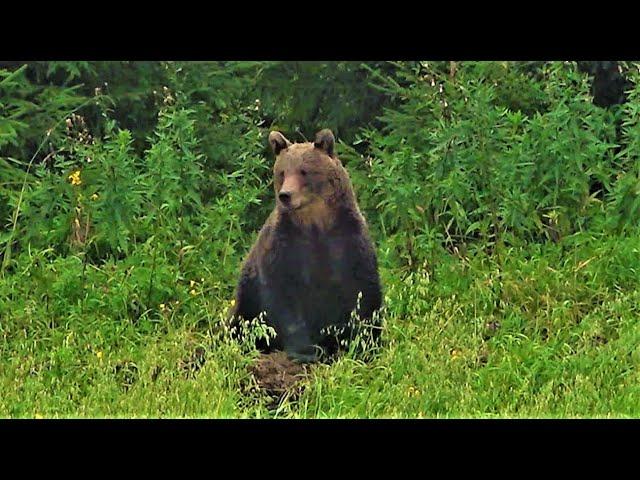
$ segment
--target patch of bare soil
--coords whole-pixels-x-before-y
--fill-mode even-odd
[[[262,354],[250,368],[260,390],[272,398],[276,404],[283,400],[287,396],[296,398],[301,393],[302,389],[300,382],[306,378],[308,369],[308,365],[298,363],[288,358],[284,352],[274,352],[267,354]]]

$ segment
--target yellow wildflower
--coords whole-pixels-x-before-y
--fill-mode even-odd
[[[235,306],[235,299],[232,299],[230,303],[232,307]]]
[[[163,303],[159,305],[161,310],[161,311],[165,311],[166,309],[166,305]]]
[[[197,293],[195,289],[191,289],[189,293],[190,293],[190,294],[195,296]]]
[[[76,186],[81,184],[82,182],[80,178],[80,170],[77,170],[73,172],[68,177],[71,182],[72,185]]]
[[[194,280],[191,280],[190,283],[190,287],[193,288],[196,283]]]
[[[101,360],[103,356],[103,352],[102,351],[98,351],[97,353],[96,351],[96,355],[99,360]]]
[[[93,194],[92,194],[90,198],[92,199],[90,200],[96,200],[98,199],[98,195],[99,194],[95,193]]]
[[[407,395],[410,397],[414,397],[419,396],[421,395],[421,391],[413,386],[409,386],[407,390]]]

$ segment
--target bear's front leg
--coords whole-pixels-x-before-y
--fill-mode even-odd
[[[307,323],[299,315],[291,314],[285,318],[281,318],[282,341],[281,342],[284,350],[289,357],[300,362],[313,362],[319,359],[321,352],[320,347],[313,343]]]
[[[242,326],[242,321],[250,321],[258,317],[264,310],[261,299],[260,288],[256,270],[250,257],[243,267],[236,289],[234,303],[229,314],[228,321],[232,338],[239,339],[245,335]],[[266,343],[259,341],[257,348],[262,350],[266,347]]]
[[[359,248],[355,250],[358,254],[356,258],[354,273],[356,289],[361,295],[356,313],[362,322],[361,326],[368,332],[374,342],[377,342],[381,333],[381,326],[378,319],[374,324],[374,313],[382,307],[382,292],[377,265],[377,260],[373,246],[368,242],[361,241],[359,243]]]
[[[319,347],[314,344],[311,326],[306,317],[300,301],[293,296],[287,295],[280,289],[266,287],[264,291],[268,322],[275,330],[277,336],[274,343],[274,348],[283,350],[291,358],[303,362],[309,362],[316,361],[320,355]]]

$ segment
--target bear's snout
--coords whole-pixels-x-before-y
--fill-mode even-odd
[[[281,203],[286,206],[289,206],[291,199],[292,194],[288,191],[281,191],[278,195],[278,197]]]
[[[281,205],[286,208],[297,208],[300,206],[301,196],[301,191],[304,185],[298,175],[292,174],[286,174],[283,183],[280,187],[277,197]]]

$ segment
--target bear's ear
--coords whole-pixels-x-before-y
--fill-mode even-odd
[[[269,143],[275,155],[279,154],[281,150],[288,148],[291,144],[281,133],[276,131],[272,131],[269,135]]]
[[[334,136],[331,130],[327,129],[323,129],[316,134],[314,143],[314,147],[318,148],[322,150],[330,156],[333,156],[335,140]]]

